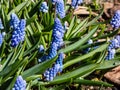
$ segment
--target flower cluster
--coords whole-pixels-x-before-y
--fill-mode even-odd
[[[19,20],[19,19],[16,14],[12,13],[11,16],[10,24],[11,28],[13,28],[12,36],[11,41],[11,45],[12,47],[16,47],[19,43],[24,41],[25,32],[25,28],[26,22],[24,19]]]
[[[20,21],[16,14],[14,13],[13,12],[10,16],[11,20],[10,18],[10,27],[13,28],[13,29],[18,27]]]
[[[22,76],[18,76],[15,83],[13,88],[11,89],[14,90],[26,90],[26,82],[27,81],[23,80]]]
[[[77,8],[78,6],[79,5],[83,3],[83,0],[72,0],[71,5],[73,8]]]
[[[46,81],[52,81],[53,79],[57,74],[59,70],[60,65],[59,64],[55,64],[55,66],[54,64],[52,68],[49,68],[45,71],[44,76]]]
[[[60,53],[57,60],[56,59],[56,64],[59,64],[60,65],[59,70],[58,72],[62,72],[63,65],[64,53]]]
[[[3,26],[1,18],[0,19],[0,29],[4,29],[4,26]]]
[[[106,60],[110,60],[114,58],[115,54],[115,49],[111,49],[110,51],[109,49],[107,56],[106,55]]]
[[[64,18],[65,16],[64,1],[62,0],[58,0],[56,3],[56,14],[60,16],[60,18]]]
[[[57,49],[59,49],[63,44],[63,39],[65,31],[63,25],[62,27],[61,21],[57,18],[56,17],[54,24],[52,38],[52,42],[55,42],[57,45]]]
[[[46,2],[42,2],[40,7],[40,11],[46,13],[48,12],[48,7]]]
[[[37,60],[40,62],[42,62],[46,60],[54,58],[57,54],[57,52],[62,46],[64,42],[63,41],[63,37],[65,32],[64,28],[61,23],[59,19],[57,17],[54,22],[54,25],[52,35],[52,42],[51,42],[49,51],[48,55],[44,55],[39,59]],[[56,61],[52,68],[47,69],[45,73],[44,74],[45,79],[46,81],[50,81],[54,79],[53,78],[57,75],[58,72],[62,72],[62,68],[63,64],[62,65],[63,61],[64,55],[63,53],[60,53],[57,60]]]
[[[117,51],[115,49],[120,47],[120,35],[117,35],[116,37],[111,40],[110,41],[110,45],[108,47],[108,55],[107,53],[106,60],[108,60],[113,59],[115,55],[115,51]]]
[[[0,34],[0,47],[2,45],[3,39],[2,34]]]
[[[60,49],[64,42],[63,41],[63,37],[65,32],[64,28],[61,23],[59,19],[57,17],[54,22],[54,24],[52,36],[52,41],[50,46],[49,53],[48,55],[42,55],[44,56],[40,58],[39,61],[40,62],[42,62],[46,60],[54,58],[57,54],[57,50]]]
[[[117,10],[114,15],[110,23],[111,24],[113,28],[118,29],[120,26],[120,10]]]
[[[53,66],[52,68],[49,68],[45,71],[44,76],[46,81],[52,81],[55,76],[56,76],[58,72],[62,72],[62,68],[63,64],[62,64],[64,56],[64,54],[62,53],[60,53],[57,60]]]

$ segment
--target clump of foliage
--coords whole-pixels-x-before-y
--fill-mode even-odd
[[[87,80],[86,77],[91,74],[95,71],[100,70],[107,70],[120,64],[119,55],[114,56],[114,58],[110,58],[113,60],[105,60],[108,53],[108,47],[111,43],[108,40],[108,38],[111,38],[119,32],[119,28],[109,32],[105,31],[107,30],[106,22],[98,22],[103,12],[102,8],[100,11],[99,16],[93,16],[89,15],[89,16],[83,19],[79,18],[79,16],[73,14],[74,8],[66,3],[66,0],[46,0],[46,2],[43,0],[0,0],[0,19],[1,17],[0,24],[0,60],[1,58],[0,65],[1,63],[0,70],[0,90],[12,90],[10,89],[17,90],[35,90],[33,89],[43,90],[51,88],[54,90],[64,89],[70,85],[78,85],[78,88],[82,84],[89,85],[108,86],[112,86],[112,85],[102,81],[95,81]],[[83,2],[80,0],[76,4],[77,6]],[[90,39],[94,42],[91,43],[87,43]],[[89,48],[89,51],[85,52],[84,51]],[[102,39],[105,41],[98,41]],[[116,52],[119,53],[119,50]]]

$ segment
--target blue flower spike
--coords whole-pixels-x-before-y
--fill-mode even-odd
[[[48,60],[54,58],[57,54],[57,52],[62,46],[64,44],[63,39],[65,31],[65,29],[62,25],[60,20],[58,19],[60,18],[55,18],[53,29],[52,36],[52,42],[51,42],[48,55],[43,55],[39,60],[38,58],[38,62],[42,62],[46,60]],[[64,55],[65,54],[61,53],[58,55],[58,57],[56,61],[52,67],[47,69],[44,73],[43,76],[44,76],[46,81],[52,81],[57,74],[58,72],[62,72],[63,64]]]
[[[62,0],[58,0],[56,3],[56,14],[60,16],[60,18],[64,18],[65,16],[64,1]]]
[[[114,58],[116,51],[116,49],[120,47],[120,35],[115,36],[111,41],[110,39],[110,45],[108,47],[108,53],[106,57],[106,60],[110,60]]]
[[[26,22],[24,19],[19,20],[19,19],[16,14],[12,13],[14,14],[11,14],[11,18],[10,23],[12,29],[13,29],[11,41],[11,45],[12,47],[16,47],[19,43],[24,41],[25,34],[25,30]]]
[[[4,29],[4,28],[1,18],[0,19],[0,29]]]
[[[71,4],[72,8],[76,9],[79,5],[83,3],[83,0],[72,0]]]
[[[106,55],[106,60],[110,60],[114,58],[115,54],[115,49],[111,49],[110,51],[109,49],[107,56]]]
[[[62,72],[63,65],[64,53],[60,53],[57,60],[56,61],[52,68],[47,69],[44,74],[45,80],[48,81],[52,81],[56,75],[60,72]]]
[[[0,34],[0,46],[1,46],[3,42],[3,38],[1,32]]]
[[[40,11],[46,13],[48,12],[48,9],[47,2],[42,2],[40,7]]]
[[[16,14],[14,13],[13,12],[10,16],[11,20],[10,18],[10,27],[13,28],[17,28],[17,26],[18,26],[20,21]]]
[[[13,88],[11,89],[14,90],[26,90],[26,86],[27,84],[25,80],[23,80],[22,76],[18,76],[15,83]]]
[[[111,25],[114,29],[118,29],[120,26],[120,10],[117,10],[114,15],[110,23]]]

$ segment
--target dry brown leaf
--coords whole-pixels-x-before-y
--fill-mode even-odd
[[[105,2],[104,4],[103,2],[104,12],[108,18],[109,16],[110,18],[109,12],[108,14],[108,10],[113,8],[114,6],[114,4],[110,2]]]
[[[82,15],[87,15],[91,14],[97,16],[98,16],[98,14],[94,12],[90,12],[85,9],[87,8],[83,9],[79,9],[75,10],[73,14],[75,15],[79,15],[77,14]]]
[[[120,85],[120,66],[119,66],[115,68],[105,74],[104,77],[111,81],[112,82],[113,82]]]

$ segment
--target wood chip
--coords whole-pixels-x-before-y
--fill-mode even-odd
[[[83,6],[80,7],[76,9],[75,9],[73,14],[76,15],[87,15],[91,14],[97,16],[98,16],[98,14],[94,12],[90,12],[86,10],[88,9],[85,7],[81,7]]]
[[[116,84],[120,85],[120,66],[119,66],[115,68],[105,74],[104,77],[111,81],[112,82],[116,83]]]

